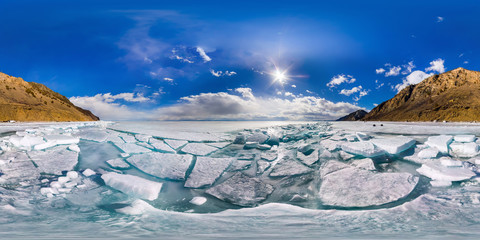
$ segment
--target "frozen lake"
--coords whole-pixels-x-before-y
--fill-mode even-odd
[[[174,239],[251,238],[255,239],[330,238],[383,239],[471,239],[480,237],[480,161],[479,150],[480,124],[470,123],[321,122],[269,122],[227,121],[171,122],[91,122],[69,123],[0,123],[0,238],[39,239],[64,238],[147,238]]]

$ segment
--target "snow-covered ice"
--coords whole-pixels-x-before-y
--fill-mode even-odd
[[[279,177],[292,176],[301,175],[313,172],[313,169],[310,168],[291,158],[287,156],[283,158],[273,167],[273,168],[269,175],[269,176],[274,177]]]
[[[434,162],[423,164],[423,165],[415,171],[434,180],[445,181],[462,181],[467,180],[477,175],[471,170],[466,167],[456,165],[452,167],[443,165],[440,161]]]
[[[375,157],[384,154],[384,151],[376,147],[373,143],[369,142],[350,142],[346,143],[346,142],[341,145],[342,150],[349,153],[366,157]]]
[[[204,156],[209,154],[217,150],[218,150],[218,148],[210,146],[206,144],[202,143],[189,143],[180,150],[183,151],[183,152],[191,154],[200,156]]]
[[[449,144],[453,141],[453,137],[449,135],[441,135],[437,136],[433,136],[429,137],[427,141],[424,143],[431,147],[436,148],[441,152],[444,153],[448,153],[448,148]]]

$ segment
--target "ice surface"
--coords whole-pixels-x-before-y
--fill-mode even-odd
[[[202,205],[208,200],[204,197],[200,197],[198,196],[196,197],[195,197],[189,201],[191,203],[198,206]]]
[[[259,160],[257,162],[257,174],[261,174],[265,172],[271,165],[271,163],[267,161]]]
[[[234,158],[219,158],[201,157],[197,157],[194,168],[193,169],[185,183],[185,187],[194,188],[198,188],[212,185],[230,165]]]
[[[252,161],[246,160],[237,160],[233,162],[228,169],[228,171],[232,172],[234,171],[238,171],[245,170],[251,167]]]
[[[88,177],[92,176],[96,174],[93,170],[89,169],[87,169],[83,171],[82,174],[87,177]]]
[[[352,154],[359,155],[366,157],[373,157],[378,156],[384,154],[384,151],[380,149],[376,148],[374,144],[370,142],[350,142],[348,143],[342,143],[341,146],[342,150]]]
[[[326,205],[344,207],[363,207],[383,205],[387,203],[394,202],[407,196],[413,191],[418,182],[418,178],[408,173],[381,173],[364,170],[356,167],[352,167],[336,161],[330,161],[322,168],[323,174],[319,195],[321,201]]]
[[[159,193],[162,187],[162,183],[151,181],[146,179],[131,175],[125,174],[121,174],[110,172],[111,173],[106,173],[101,176],[105,183],[105,184],[122,192],[126,194],[145,199],[152,201],[157,199]]]
[[[473,157],[479,154],[478,149],[478,145],[474,142],[461,143],[457,142],[454,142],[450,144],[450,154],[454,156],[461,157]]]
[[[444,153],[448,153],[448,148],[449,144],[453,141],[453,136],[441,135],[439,136],[432,136],[428,138],[427,142],[425,142],[425,144],[431,147],[437,148],[440,152]]]
[[[160,211],[151,205],[144,201],[140,199],[136,199],[136,200],[132,202],[129,206],[124,206],[126,207],[116,209],[116,212],[128,215],[141,215],[149,212],[153,212]]]
[[[219,148],[223,148],[231,144],[230,142],[217,142],[213,143],[207,143],[207,145],[208,145]]]
[[[130,165],[121,158],[114,158],[116,159],[110,159],[105,162],[113,168],[120,169],[126,169],[130,167]]]
[[[318,150],[313,150],[309,155],[305,155],[305,154],[299,151],[298,153],[297,151],[297,158],[305,164],[309,166],[310,166],[316,163],[319,159],[319,155]]]
[[[150,145],[154,147],[155,149],[166,152],[175,152],[172,148],[162,141],[154,138],[151,138],[149,141]]]
[[[181,147],[187,144],[188,142],[189,141],[180,140],[168,139],[163,140],[172,148],[176,150]]]
[[[333,151],[341,147],[341,143],[336,141],[333,141],[329,139],[328,139],[321,141],[321,143],[320,144],[328,150],[331,151]]]
[[[370,140],[374,145],[384,150],[390,154],[398,154],[410,148],[415,145],[416,140],[407,137],[401,136],[397,136],[399,137],[389,138],[378,138]]]
[[[268,161],[273,161],[277,159],[278,155],[276,152],[262,152],[260,156],[261,158],[262,159]]]
[[[301,175],[313,172],[313,169],[310,168],[287,156],[285,156],[275,165],[269,175],[271,177],[277,177],[294,176]]]
[[[79,149],[78,145],[71,145],[67,147],[67,149],[72,151],[77,152],[79,153],[80,151],[80,147]]]
[[[61,175],[63,171],[67,171],[72,170],[77,165],[78,161],[78,152],[69,151],[65,146],[57,146],[59,147],[50,148],[43,151],[35,151],[27,152],[30,158],[38,167],[39,171],[45,173],[50,174]]]
[[[104,131],[103,131],[96,129],[90,129],[86,130],[83,130],[78,133],[77,133],[73,135],[82,139],[91,141],[100,142],[104,142],[107,140],[108,134]]]
[[[339,151],[339,154],[341,158],[345,161],[346,161],[354,157],[355,157],[355,155],[347,153],[348,152],[343,151]]]
[[[454,141],[457,142],[475,142],[476,138],[475,135],[455,135],[454,137]]]
[[[246,142],[246,136],[243,134],[240,133],[236,135],[234,140],[233,143],[234,144],[245,144]]]
[[[207,155],[217,150],[218,150],[218,148],[207,145],[203,143],[189,143],[180,150],[186,153],[189,153],[194,155],[203,156]]]
[[[114,143],[115,145],[125,153],[130,153],[128,154],[137,153],[146,153],[151,151],[150,149],[140,146],[134,143]]]
[[[422,150],[418,153],[418,157],[424,159],[436,158],[438,155],[439,154],[439,150],[435,148],[427,148]]]
[[[261,144],[257,146],[257,149],[262,150],[269,150],[273,147],[267,144]]]
[[[428,163],[422,165],[421,167],[417,169],[417,172],[434,180],[445,181],[462,181],[467,180],[471,178],[476,175],[473,171],[465,167],[449,167],[442,165],[440,161]]]
[[[241,153],[236,156],[238,160],[246,160],[250,161],[254,160],[256,155],[251,153]]]
[[[22,152],[8,152],[0,155],[0,184],[10,184],[17,183],[21,181],[30,181],[38,179],[40,175],[40,172],[29,159],[26,153]]]
[[[364,158],[366,159],[353,160],[351,163],[351,165],[362,169],[367,170],[373,171],[376,170],[373,160],[369,158]]]
[[[434,187],[448,187],[452,185],[452,182],[451,181],[437,180],[433,180],[429,183]]]
[[[252,178],[240,172],[238,172],[223,182],[211,188],[207,189],[206,193],[207,193],[221,200],[225,201],[241,206],[253,206],[263,201],[272,193],[274,189],[272,185],[263,182],[256,178]]]
[[[161,178],[176,180],[181,180],[185,179],[185,175],[190,166],[193,159],[192,155],[185,155],[154,152],[138,155],[131,156],[127,160],[128,162],[140,170],[148,174]]]
[[[149,139],[153,137],[152,136],[144,134],[136,134],[135,137],[137,141],[144,142],[149,142]]]

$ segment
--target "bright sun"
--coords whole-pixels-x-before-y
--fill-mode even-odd
[[[279,83],[284,84],[287,78],[286,74],[284,73],[287,71],[281,71],[277,69],[275,73],[273,74],[274,78],[274,81],[279,82]]]

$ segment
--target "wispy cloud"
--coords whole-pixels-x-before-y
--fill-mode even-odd
[[[343,83],[353,83],[357,80],[352,76],[350,75],[340,74],[333,77],[332,78],[328,84],[327,82],[327,86],[330,88],[337,86]]]
[[[224,71],[226,72],[220,71],[216,71],[212,69],[210,69],[210,72],[213,76],[217,77],[228,76],[232,76],[238,74],[234,71]]]
[[[438,15],[436,19],[437,23],[443,22],[444,21],[444,17],[439,16]]]
[[[202,58],[205,61],[203,62],[208,62],[212,60],[206,53],[204,49],[200,47],[197,47],[196,50]]]

